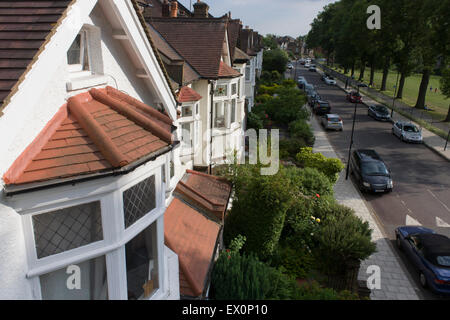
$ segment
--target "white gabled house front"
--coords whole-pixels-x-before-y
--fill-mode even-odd
[[[1,154],[0,173],[3,177],[0,202],[0,299],[179,299],[178,257],[164,243],[164,214],[170,185],[175,185],[183,173],[178,167],[180,149],[175,142],[170,122],[177,119],[175,98],[143,24],[135,1],[117,0],[76,0],[69,4],[20,82],[9,97],[0,117]],[[161,145],[152,152],[140,145],[139,156],[119,150],[123,159],[117,158],[116,142],[113,131],[99,131],[98,125],[93,125],[93,111],[86,112],[91,105],[115,115],[120,107],[134,116],[135,122],[119,118],[123,122],[160,141]],[[94,157],[97,162],[80,163],[79,168],[55,147],[57,143],[75,143],[75,138],[81,138],[87,146],[86,157]],[[57,172],[55,162],[63,167],[64,174],[43,178],[41,172]],[[143,115],[135,111],[150,106],[161,110],[162,117],[145,111]],[[57,139],[56,135],[63,132],[71,134],[66,138]],[[169,128],[165,134],[160,129],[160,123]],[[150,195],[142,202],[142,193]],[[72,160],[81,154],[71,154]],[[60,160],[68,161],[66,168]],[[83,130],[89,133],[77,136]],[[94,170],[97,164],[103,170]]]

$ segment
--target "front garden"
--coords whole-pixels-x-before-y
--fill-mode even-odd
[[[213,299],[231,299],[258,300],[262,299],[301,300],[336,300],[359,299],[357,278],[360,262],[375,252],[376,246],[371,240],[372,231],[367,223],[358,218],[350,208],[338,204],[334,197],[333,187],[344,167],[340,159],[328,159],[319,153],[313,153],[314,135],[307,121],[311,115],[305,105],[306,99],[293,80],[282,80],[277,71],[264,74],[258,88],[257,103],[248,117],[248,127],[256,129],[280,129],[280,157],[283,163],[275,176],[260,175],[262,165],[232,164],[215,168],[215,174],[228,178],[233,183],[233,205],[225,220],[224,241],[226,248],[220,255],[213,269],[211,295]]]

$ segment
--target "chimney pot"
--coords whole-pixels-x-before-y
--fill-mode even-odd
[[[206,3],[199,0],[193,5],[194,9],[194,17],[197,18],[208,18],[209,14],[209,7]]]
[[[170,17],[173,18],[177,18],[178,12],[178,2],[175,0],[170,3]]]

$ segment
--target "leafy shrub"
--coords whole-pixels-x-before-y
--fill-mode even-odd
[[[310,283],[305,283],[299,286],[298,294],[297,299],[300,300],[359,300],[358,295],[351,293],[347,291],[337,292],[335,290],[328,288],[323,288],[316,282],[312,282]]]
[[[250,112],[248,115],[247,122],[247,126],[249,129],[251,128],[256,130],[263,129],[263,121],[258,114],[254,113],[255,112]]]
[[[236,171],[233,175],[235,191],[232,208],[225,221],[224,234],[225,243],[228,243],[238,235],[242,235],[248,238],[244,247],[244,252],[251,252],[256,253],[259,258],[264,260],[270,257],[278,244],[279,239],[284,223],[286,212],[290,205],[292,199],[289,186],[289,181],[286,176],[282,167],[276,175],[270,176],[260,175],[260,166],[241,165],[236,167]]]
[[[286,71],[286,66],[289,60],[287,53],[279,48],[276,49],[264,51],[263,58],[263,69],[267,71],[276,71],[280,74],[282,74]]]
[[[274,84],[270,86],[266,85],[262,85],[260,86],[258,92],[260,96],[265,95],[271,97],[276,93],[276,91],[280,86],[276,84]]]
[[[238,252],[222,252],[213,269],[211,281],[212,287],[212,293],[215,299],[220,300],[263,300],[274,299],[278,300],[295,299],[298,295],[298,287],[295,281],[283,274],[278,270],[267,265],[259,261],[257,257],[253,255],[240,255]]]
[[[307,196],[315,196],[317,193],[321,196],[332,195],[334,194],[333,190],[333,186],[328,179],[325,174],[321,172],[314,168],[307,167],[302,169],[294,167],[286,168],[286,173],[291,182],[298,190],[298,191]]]
[[[280,86],[275,90],[276,96],[272,99],[261,105],[261,107],[276,123],[283,124],[287,124],[298,119],[306,119],[310,116],[309,111],[305,108],[303,108],[306,102],[306,98],[301,91],[295,88]]]
[[[286,79],[282,81],[282,86],[287,87],[296,88],[297,86],[296,82],[294,80],[290,79]]]
[[[313,153],[312,148],[306,147],[308,148],[302,148],[300,152],[296,157],[298,162],[304,167],[315,168],[324,173],[330,180],[333,184],[336,183],[340,172],[344,169],[344,165],[339,159],[333,158],[327,158],[320,153]]]
[[[280,246],[277,251],[277,253],[272,261],[273,265],[281,270],[286,274],[296,279],[305,279],[308,275],[312,268],[314,264],[313,258],[311,254],[304,248],[297,250],[289,246]]]
[[[279,142],[280,159],[286,159],[290,158],[295,159],[296,155],[300,150],[302,148],[307,146],[307,143],[301,138],[298,138],[294,139],[281,139]]]
[[[257,96],[256,95],[255,101],[258,103],[265,103],[269,101],[274,98],[272,96],[266,93],[262,94],[261,94]]]
[[[322,262],[320,267],[325,274],[343,274],[352,266],[367,258],[376,251],[376,245],[371,239],[371,235],[372,231],[369,226],[368,222],[363,222],[359,217],[355,216],[353,210],[340,208],[342,209],[334,211],[323,220],[323,224],[320,231],[315,237],[316,245],[313,251],[315,258]]]
[[[308,146],[313,146],[315,141],[315,138],[312,130],[309,124],[303,119],[299,119],[289,124],[289,128],[290,134],[292,139],[297,139],[301,138],[302,139],[306,142]]]

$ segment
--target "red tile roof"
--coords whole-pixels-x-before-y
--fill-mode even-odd
[[[70,98],[67,104],[63,106],[47,126],[6,172],[3,178],[7,185],[17,185],[90,174],[122,167],[132,163],[141,158],[168,146],[172,143],[172,119],[153,108],[111,87],[103,89],[94,89]]]
[[[241,74],[225,63],[221,61],[220,63],[219,74],[219,78],[230,78],[239,77]]]
[[[207,218],[193,208],[175,197],[166,211],[164,219],[164,233],[166,245],[178,255],[180,270],[180,293],[184,296],[197,297],[201,296],[205,288],[209,269],[213,260],[216,245],[221,226]]]
[[[52,32],[57,26],[57,22],[63,18],[71,0],[46,1],[42,0],[27,1],[19,0],[12,1],[0,1],[0,114],[2,109],[7,102],[7,98],[17,87],[20,79],[24,77],[26,71],[39,54],[40,50],[52,34]]]
[[[164,38],[195,70],[202,78],[213,79],[218,78],[219,72],[219,67],[226,30],[226,21],[220,18],[179,18],[175,19],[171,18],[153,18],[148,21]]]
[[[193,102],[198,101],[202,99],[202,96],[196,92],[196,91],[189,87],[185,86],[183,87],[182,87],[178,93],[178,99],[177,97],[178,102],[182,103],[187,102]]]
[[[181,181],[178,184],[175,190],[182,198],[191,204],[200,208],[219,220],[219,221],[223,222],[225,213],[232,188],[230,183],[225,179],[205,174],[195,171],[187,170],[185,175]]]

